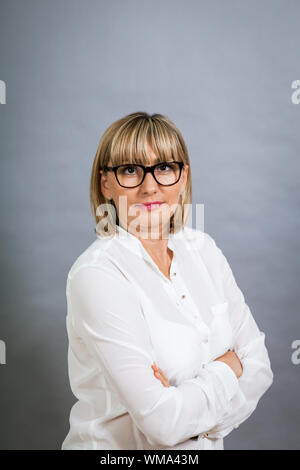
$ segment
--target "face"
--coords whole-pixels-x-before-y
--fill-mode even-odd
[[[188,164],[183,168],[179,181],[171,186],[164,186],[157,183],[150,172],[147,173],[142,184],[134,188],[125,188],[119,185],[113,171],[109,171],[105,175],[101,169],[101,189],[103,194],[107,199],[112,198],[115,204],[120,225],[130,232],[139,237],[150,238],[148,237],[158,238],[158,234],[162,235],[169,233],[169,224],[170,218],[175,211],[180,198],[180,194],[184,192],[186,184],[188,171]],[[151,159],[151,165],[154,165],[157,157],[148,144],[147,147],[147,153]],[[155,201],[161,202],[157,205],[148,206],[143,206],[143,204]]]

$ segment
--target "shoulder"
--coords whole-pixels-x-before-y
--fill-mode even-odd
[[[68,281],[74,278],[76,274],[83,271],[86,272],[91,272],[93,271],[103,275],[108,274],[114,275],[117,271],[109,256],[109,248],[114,241],[114,238],[105,238],[96,236],[98,237],[75,259],[68,272]]]
[[[213,236],[207,232],[202,230],[189,227],[185,227],[183,231],[183,238],[185,249],[189,252],[195,253],[195,256],[200,256],[203,262],[210,268],[219,267],[223,263],[224,259],[224,254],[222,250],[218,245],[215,240]]]
[[[212,278],[218,277],[220,275],[225,271],[226,275],[231,271],[231,268],[227,257],[212,235],[206,232],[199,229],[195,229],[187,228],[187,235],[186,239],[187,241],[188,250],[195,250],[195,255],[200,257],[206,267]]]
[[[81,311],[80,315],[90,316],[96,318],[101,310],[103,319],[105,312],[110,318],[113,311],[116,316],[123,315],[123,309],[139,311],[140,305],[140,300],[139,293],[134,286],[117,265],[105,250],[99,249],[99,244],[95,243],[86,249],[77,259],[73,264],[68,274],[66,285],[66,293],[69,309]]]
[[[200,253],[204,255],[211,254],[219,250],[219,249],[213,237],[207,232],[203,231],[199,229],[188,227],[184,227],[184,229],[182,232],[182,237],[188,249],[195,250]]]
[[[81,306],[91,312],[97,312],[101,307],[101,311],[122,311],[126,307],[133,306],[138,306],[140,301],[138,294],[131,283],[111,260],[105,256],[102,256],[96,260],[90,260],[83,262],[79,261],[73,265],[67,277],[66,290],[66,295],[71,307]]]

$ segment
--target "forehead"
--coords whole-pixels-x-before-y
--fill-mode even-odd
[[[174,160],[174,156],[172,154],[168,155],[160,155],[155,152],[151,147],[148,142],[147,142],[145,146],[146,154],[147,158],[146,158],[142,155],[136,155],[135,159],[134,159],[136,163],[141,164],[146,166],[164,162],[165,161],[170,161]]]
[[[148,160],[146,163],[144,159],[138,159],[140,158],[135,159],[138,161],[135,163],[147,166],[150,165],[154,165],[158,163],[162,163],[162,159],[161,157],[157,157],[154,153],[154,155],[149,156]]]
[[[153,140],[142,133],[138,134],[120,136],[113,142],[110,151],[109,165],[114,166],[125,164],[139,164],[147,166],[166,161],[183,160],[183,154],[179,155],[180,147],[175,139],[167,138],[169,136],[162,136],[158,134]]]
[[[155,153],[147,141],[145,145],[146,148],[147,156],[149,160],[149,163],[152,164],[159,163],[157,162],[161,161],[161,157],[160,157]],[[145,160],[143,159],[142,159],[143,161]]]

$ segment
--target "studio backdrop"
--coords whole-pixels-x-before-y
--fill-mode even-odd
[[[66,327],[66,280],[69,269],[79,255],[95,238],[95,223],[90,209],[89,186],[92,164],[100,138],[109,125],[126,114],[138,111],[164,114],[180,129],[187,145],[191,162],[193,205],[190,227],[201,227],[214,238],[226,256],[258,326],[264,333],[275,379],[251,416],[225,438],[225,449],[300,449],[300,319],[299,261],[300,205],[300,89],[299,30],[300,2],[296,0],[188,0],[124,0],[63,0],[1,0],[0,6],[1,274],[0,361],[0,449],[59,449],[69,429],[69,412],[76,400],[70,388],[67,363],[68,343]]]

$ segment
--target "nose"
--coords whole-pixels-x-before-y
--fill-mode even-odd
[[[151,173],[149,172],[147,173],[146,174],[144,180],[140,187],[142,192],[150,193],[157,192],[159,184],[158,186],[158,184]]]

